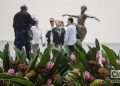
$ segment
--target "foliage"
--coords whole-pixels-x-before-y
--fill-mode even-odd
[[[118,55],[111,49],[105,45],[102,45],[102,47],[97,39],[95,41],[95,46],[91,47],[93,46],[88,45],[89,50],[87,51],[84,49],[80,41],[78,40],[75,45],[74,44],[75,49],[74,53],[71,54],[70,50],[65,45],[61,50],[57,50],[53,44],[49,45],[42,54],[39,50],[37,53],[30,53],[30,61],[25,57],[25,53],[23,50],[23,52],[16,48],[14,49],[16,53],[15,61],[12,57],[10,57],[9,44],[7,43],[3,51],[0,51],[0,58],[2,59],[3,63],[3,67],[4,68],[0,67],[0,84],[4,84],[6,86],[12,85],[17,86],[100,86],[109,86],[107,85],[118,86],[115,84],[111,84],[110,80],[112,80],[112,78],[110,76],[110,71],[114,69],[119,70],[120,68],[120,64],[119,55]],[[12,72],[12,73],[9,72],[13,71]]]

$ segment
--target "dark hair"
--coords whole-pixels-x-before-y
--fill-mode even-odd
[[[22,5],[24,6],[21,6],[21,10],[27,10],[27,6],[26,5]]]
[[[68,22],[69,20],[72,24],[73,22],[73,18],[69,17],[71,18],[68,18]]]
[[[63,21],[59,21],[63,24],[65,23]]]
[[[50,18],[50,20],[49,18],[50,22],[54,22],[54,18]]]

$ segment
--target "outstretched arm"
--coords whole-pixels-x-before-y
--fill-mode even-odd
[[[77,18],[80,16],[73,15],[65,14],[61,16],[64,16],[62,17],[67,16]]]
[[[99,22],[101,21],[97,18],[93,16],[89,16],[87,15],[88,18],[93,18]]]

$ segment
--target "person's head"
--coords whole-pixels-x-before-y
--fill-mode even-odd
[[[60,27],[61,25],[61,21],[59,20],[55,20],[56,27]]]
[[[68,22],[67,20],[68,25],[73,24],[74,20],[73,22],[73,18],[69,17],[71,18],[68,18]]]
[[[82,13],[86,12],[87,8],[88,7],[84,5],[82,6],[81,7],[81,11]]]
[[[64,22],[62,21],[60,21],[60,24],[61,28],[64,28]]]
[[[21,11],[27,11],[28,9],[29,8],[25,5],[22,5],[21,7]]]
[[[63,21],[59,21],[61,22],[61,26],[65,27],[64,26],[64,22]]]
[[[39,21],[37,20],[35,20],[35,25],[38,26]]]
[[[50,18],[49,21],[51,26],[54,26],[54,18]]]

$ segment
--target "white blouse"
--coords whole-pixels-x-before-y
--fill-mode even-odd
[[[34,26],[32,26],[31,29],[33,33],[33,40],[30,42],[33,44],[38,44],[42,42],[43,42],[42,34],[39,28],[40,27]]]

